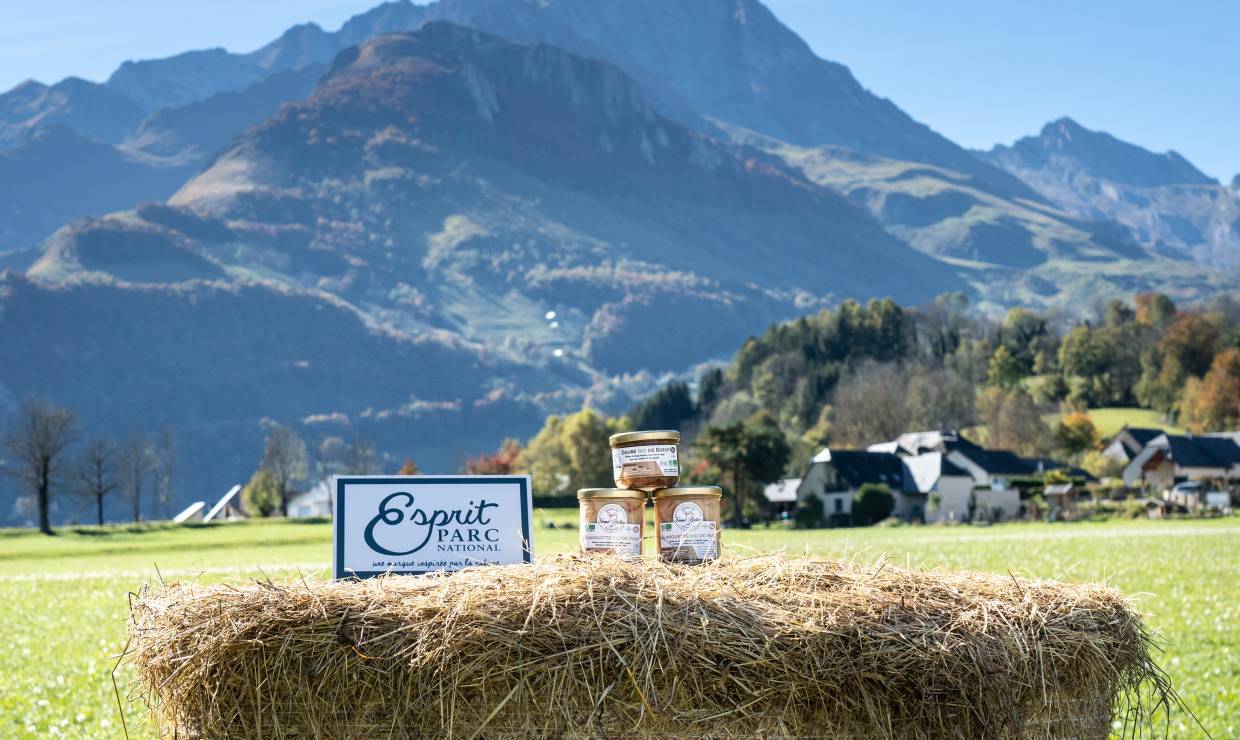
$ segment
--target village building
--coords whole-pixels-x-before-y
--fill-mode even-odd
[[[1053,520],[1065,516],[1070,516],[1075,513],[1077,494],[1074,484],[1070,482],[1048,484],[1044,488],[1044,497],[1049,509],[1049,517]]]
[[[958,496],[952,496],[950,507],[947,503],[940,504],[944,509],[938,518],[954,517],[958,520],[969,521],[980,519],[999,521],[1018,517],[1021,510],[1020,490],[1012,483],[1013,479],[1038,475],[1046,470],[1061,466],[1053,461],[1030,461],[1010,451],[986,449],[950,429],[905,433],[893,441],[870,446],[870,450],[889,450],[908,459],[927,454],[941,454],[947,462],[970,477],[972,481],[972,489],[963,508],[958,503]]]
[[[803,480],[799,478],[779,480],[764,487],[764,497],[768,502],[772,511],[779,517],[790,515],[794,512],[797,504],[797,491]]]
[[[1181,435],[1163,434],[1150,441],[1124,468],[1123,479],[1127,487],[1145,486],[1157,491],[1171,490],[1177,483],[1188,481],[1211,481],[1221,485],[1231,481],[1240,481],[1240,433],[1231,432],[1203,435]]]
[[[308,491],[296,495],[288,502],[288,518],[319,518],[332,516],[333,504],[333,494],[330,478],[325,478]]]
[[[899,456],[889,453],[878,453],[860,450],[833,450],[825,447],[814,457],[797,490],[797,501],[807,501],[812,496],[820,499],[825,520],[840,522],[851,514],[853,497],[864,484],[885,484],[896,498],[892,516],[907,520],[923,520],[927,498],[915,489],[907,490],[905,484],[905,468]]]
[[[926,522],[969,522],[976,511],[978,500],[974,492],[975,485],[973,477],[966,471],[948,460],[942,452],[928,452],[923,454],[901,457],[908,474],[908,482],[920,493],[926,497]]]
[[[204,516],[202,520],[208,522],[213,521],[236,520],[245,519],[246,516],[241,506],[241,496],[242,486],[237,484],[221,497]]]
[[[1139,427],[1132,427],[1125,425],[1111,440],[1103,450],[1101,454],[1106,457],[1121,463],[1128,463],[1140,453],[1151,441],[1165,433],[1162,429]]]

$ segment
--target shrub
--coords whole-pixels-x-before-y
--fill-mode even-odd
[[[854,496],[852,508],[852,518],[854,523],[865,526],[871,525],[885,519],[890,516],[894,508],[894,497],[890,489],[884,484],[867,483],[861,486]]]
[[[264,468],[255,472],[251,479],[242,491],[242,506],[250,516],[268,517],[279,508],[281,500],[279,485],[274,475],[268,469]]]
[[[798,502],[794,515],[795,524],[799,528],[820,528],[824,526],[824,517],[823,502],[821,498],[813,493]]]

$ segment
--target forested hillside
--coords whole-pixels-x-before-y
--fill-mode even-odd
[[[468,462],[467,471],[515,470],[534,473],[536,491],[565,494],[577,486],[605,485],[610,470],[573,450],[606,448],[606,435],[621,428],[674,428],[682,430],[688,479],[724,481],[754,500],[763,481],[801,474],[809,457],[823,445],[843,448],[864,447],[914,430],[965,429],[978,443],[1083,466],[1096,476],[1115,475],[1114,463],[1097,453],[1103,441],[1088,412],[1094,408],[1120,406],[1151,408],[1156,418],[1198,432],[1233,430],[1240,426],[1240,302],[1228,296],[1198,307],[1179,307],[1162,294],[1138,294],[1130,301],[1110,301],[1088,318],[1074,322],[1013,308],[1002,321],[991,321],[972,314],[963,295],[949,294],[919,308],[902,307],[891,300],[843,303],[837,308],[776,325],[744,343],[728,366],[709,369],[694,382],[670,382],[617,420],[588,409],[566,417],[553,416],[524,448],[511,440],[497,453]],[[732,479],[740,473],[748,477],[739,485]]]

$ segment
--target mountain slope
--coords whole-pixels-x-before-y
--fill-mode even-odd
[[[243,131],[273,115],[282,104],[303,99],[310,94],[326,67],[320,63],[274,73],[238,91],[220,92],[205,99],[176,107],[159,109],[145,118],[129,132],[125,142],[127,148],[145,153],[196,164],[203,163],[226,146]]]
[[[20,144],[34,129],[52,126],[61,126],[70,128],[84,136],[105,143],[119,143],[144,114],[140,106],[122,94],[103,86],[70,76],[50,87],[37,82],[28,81],[0,95],[0,148]]]
[[[129,208],[141,200],[165,198],[172,194],[191,172],[188,168],[169,164],[121,150],[113,146],[86,139],[65,127],[38,128],[18,147],[0,152],[0,253],[33,247],[69,220]]]
[[[299,424],[313,445],[322,434],[351,438],[363,429],[381,449],[435,466],[491,444],[490,424],[526,435],[536,428],[534,408],[507,389],[516,384],[532,393],[551,388],[539,375],[439,336],[410,337],[375,326],[355,310],[331,297],[250,281],[226,282],[131,283],[97,278],[58,284],[32,281],[9,272],[0,272],[0,340],[9,355],[31,360],[0,365],[0,412],[11,413],[24,397],[44,394],[73,409],[89,432],[120,439],[140,428],[152,433],[161,422],[170,423],[176,438],[179,500],[172,502],[174,512],[195,499],[215,499],[235,483],[244,482],[258,461],[266,426],[274,419]],[[158,259],[158,234],[148,234],[146,255],[128,255],[129,264]],[[0,521],[8,521],[11,502],[0,501]],[[148,500],[146,516],[154,513]]]
[[[155,60],[126,61],[110,76],[105,85],[134,101],[145,110],[152,111],[159,108],[180,106],[223,92],[239,90],[259,80],[266,75],[266,70],[256,62],[242,55],[232,54],[221,48],[189,51],[171,57]]]
[[[1179,259],[1191,260],[1213,267],[1232,268],[1240,266],[1240,192],[1216,183],[1175,152],[1159,154],[1088,129],[1067,118],[1047,124],[1038,136],[1021,139],[1009,147],[1000,145],[978,156],[1024,179],[1047,199],[1080,218],[1115,221],[1123,226],[1133,239],[1155,253]]]
[[[792,311],[792,296],[883,295],[899,292],[926,297],[958,282],[950,270],[897,242],[853,206],[757,152],[719,144],[654,113],[635,84],[612,67],[544,46],[525,46],[446,24],[430,24],[414,35],[389,35],[342,54],[315,94],[255,130],[173,198],[172,203],[232,221],[294,222],[309,228],[309,242],[347,251],[373,291],[391,291],[398,281],[425,292],[447,311],[430,319],[484,340],[504,339],[453,308],[465,296],[526,294],[554,296],[580,310],[582,334],[567,340],[608,371],[682,367],[681,359],[616,355],[603,362],[604,335],[620,324],[615,315],[655,315],[654,294],[682,305],[665,320],[683,330],[705,355],[728,348],[759,323]],[[700,319],[733,303],[749,303],[755,310],[734,327]],[[533,301],[521,311],[533,322],[544,310]],[[909,271],[891,272],[883,264],[901,260]],[[319,275],[315,280],[340,281],[344,275]]]
[[[412,455],[425,470],[452,471],[466,453],[493,447],[504,436],[532,434],[546,414],[577,408],[585,401],[609,410],[623,407],[662,370],[678,371],[731,352],[747,335],[839,296],[899,295],[917,301],[965,285],[950,269],[893,239],[858,208],[760,152],[714,141],[657,114],[634,82],[612,66],[549,47],[521,45],[454,25],[430,23],[415,34],[384,36],[342,54],[308,100],[288,105],[243,136],[171,199],[111,217],[78,222],[55,233],[27,277],[0,276],[0,343],[40,362],[0,364],[0,410],[35,392],[76,408],[90,428],[118,435],[168,419],[176,425],[186,469],[206,471],[186,483],[185,498],[214,495],[250,474],[270,420],[294,423],[309,440],[364,431],[391,460]]]
[[[1217,185],[1216,181],[1202,173],[1175,151],[1157,154],[1118,139],[1104,132],[1091,131],[1070,118],[1064,117],[1046,125],[1038,136],[1020,139],[1010,147],[998,145],[983,157],[1010,171],[1040,170],[1050,166],[1058,166],[1083,172],[1119,184],[1137,187],[1155,187],[1169,185]]]

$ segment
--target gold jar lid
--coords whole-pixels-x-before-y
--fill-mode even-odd
[[[717,486],[685,486],[660,489],[653,492],[654,499],[665,498],[688,497],[696,496],[703,497],[721,498],[722,494],[721,488]]]
[[[645,491],[637,490],[610,488],[589,488],[577,490],[577,498],[580,500],[591,499],[634,499],[645,500],[646,496]]]
[[[679,431],[669,430],[655,430],[653,431],[641,431],[612,434],[609,438],[609,444],[613,447],[619,445],[637,442],[665,442],[678,443],[680,439]]]

